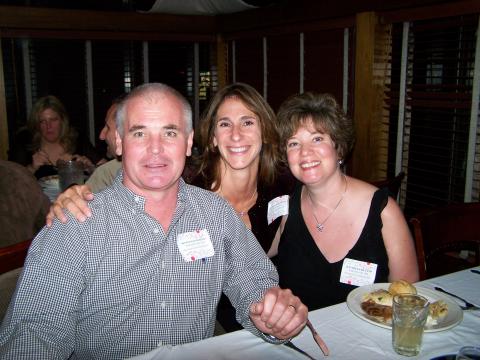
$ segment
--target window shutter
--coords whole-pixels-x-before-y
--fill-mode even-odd
[[[463,202],[465,190],[468,140],[475,55],[476,33],[478,25],[478,16],[461,16],[457,17],[411,22],[409,31],[405,110],[404,141],[402,155],[403,169],[407,174],[405,209],[406,214],[411,215],[420,209],[451,202]],[[477,135],[477,153],[474,174],[474,200],[478,201],[479,162]],[[398,43],[401,39],[400,32],[401,24],[395,24],[396,31],[393,59],[400,59]],[[399,68],[397,63],[392,63],[392,90],[398,89]],[[391,122],[397,124],[398,111],[390,111]],[[390,152],[394,143],[390,133]]]

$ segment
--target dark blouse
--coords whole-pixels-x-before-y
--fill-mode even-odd
[[[258,194],[256,203],[249,209],[248,214],[250,219],[252,232],[260,243],[265,252],[269,250],[281,221],[281,217],[277,218],[269,225],[267,220],[268,202],[279,196],[290,194],[293,189],[295,182],[293,176],[288,169],[284,169],[279,174],[274,185],[269,187],[259,185],[257,189]],[[222,294],[217,309],[217,321],[221,324],[225,331],[229,332],[239,330],[243,328],[236,320],[235,315],[235,310],[226,296]],[[205,183],[204,179],[200,177],[196,177],[189,183],[201,187],[205,187]]]
[[[300,204],[301,186],[297,186],[290,200],[288,218],[280,240],[277,259],[277,268],[280,275],[280,287],[291,289],[294,294],[300,297],[303,303],[311,310],[321,308],[346,301],[348,293],[357,286],[339,283],[343,260],[333,263],[328,262],[314,241],[303,219]],[[351,250],[347,253],[346,258],[378,264],[375,282],[388,282],[389,269],[388,264],[388,258],[381,233],[382,227],[381,213],[388,201],[388,189],[376,190],[373,196],[368,216],[359,238]]]
[[[281,171],[274,185],[269,187],[259,185],[257,189],[258,196],[255,204],[249,209],[248,213],[251,224],[251,230],[261,245],[265,252],[269,250],[281,221],[281,217],[277,218],[269,225],[267,221],[267,217],[268,203],[275,198],[284,195],[289,195],[293,190],[295,182],[293,176],[287,169]],[[191,181],[185,180],[192,184],[203,188],[204,186],[203,178],[197,177]]]

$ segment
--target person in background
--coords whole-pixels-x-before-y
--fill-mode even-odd
[[[22,146],[16,146],[9,155],[11,160],[18,162],[25,166],[39,179],[43,177],[57,174],[56,166],[58,159],[67,160],[75,159],[82,162],[87,169],[93,169],[93,163],[96,159],[96,154],[92,145],[86,140],[79,141],[77,131],[72,128],[69,123],[69,118],[64,106],[58,98],[52,95],[48,95],[37,100],[33,106],[28,122],[28,128],[31,135],[31,142]]]
[[[254,237],[227,202],[216,194],[185,183],[181,178],[186,156],[190,156],[193,137],[191,108],[186,99],[175,90],[163,84],[145,84],[131,91],[117,111],[117,154],[122,156],[122,169],[112,186],[97,194],[91,203],[92,217],[83,223],[71,219],[65,224],[56,221],[51,228],[44,228],[32,243],[21,279],[0,330],[0,357],[17,358],[33,355],[37,358],[123,358],[140,354],[162,345],[174,345],[200,340],[213,335],[217,303],[223,290],[236,306],[242,325],[253,333],[273,343],[281,343],[299,333],[306,324],[308,310],[292,292],[278,287],[276,270]]]
[[[9,246],[27,240],[32,239],[45,224],[45,215],[47,214],[50,204],[49,200],[42,191],[35,178],[24,166],[10,161],[0,160],[0,197],[2,200],[0,203],[0,227],[2,230],[0,233],[0,247]]]
[[[270,254],[278,254],[277,264],[281,286],[290,288],[312,310],[345,301],[349,292],[357,286],[380,282],[388,282],[401,279],[411,282],[418,282],[418,271],[414,244],[403,214],[395,200],[388,196],[388,189],[380,190],[365,182],[345,175],[340,167],[352,149],[354,141],[354,131],[352,122],[343,112],[331,95],[308,92],[288,98],[281,106],[277,114],[281,143],[285,151],[290,170],[300,183],[291,196],[288,216],[284,217]]]
[[[106,155],[110,160],[98,166],[91,175],[86,182],[89,192],[98,192],[102,190],[113,183],[113,181],[116,175],[121,168],[121,161],[120,157],[117,157],[115,153],[115,134],[116,128],[115,121],[115,117],[118,106],[125,96],[126,95],[122,95],[113,100],[111,105],[107,111],[105,120],[105,124],[99,135],[99,139],[106,142],[107,146],[107,151]],[[93,199],[93,195],[90,195],[89,199]]]
[[[214,191],[228,201],[248,228],[252,231],[266,253],[269,250],[281,219],[279,214],[268,214],[269,202],[291,192],[293,184],[293,178],[287,169],[281,167],[280,162],[279,138],[275,123],[275,114],[263,97],[252,87],[243,83],[234,83],[219,90],[211,100],[201,119],[198,140],[201,155],[194,163],[193,170],[195,174],[191,182],[200,187]],[[56,215],[62,222],[67,219],[63,211],[66,206],[81,222],[92,214],[85,200],[93,199],[90,189],[80,185],[69,189],[59,196],[48,216],[47,224],[51,224]],[[242,328],[235,318],[235,309],[230,305],[227,297],[222,296],[218,309],[218,319],[224,330],[228,332],[238,330]]]

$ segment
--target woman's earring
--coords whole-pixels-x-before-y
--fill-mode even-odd
[[[339,161],[338,159],[338,164],[340,167],[343,163],[343,160],[341,159]]]

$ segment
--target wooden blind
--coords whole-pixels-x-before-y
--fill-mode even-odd
[[[463,202],[465,189],[467,153],[475,54],[476,32],[478,24],[478,16],[474,15],[412,22],[409,30],[405,109],[404,143],[402,153],[403,170],[407,173],[407,181],[405,197],[405,213],[410,216],[420,209],[450,202]],[[397,60],[392,62],[392,82],[390,97],[391,123],[397,125],[398,93],[399,65]],[[394,24],[393,59],[400,59],[401,24]],[[479,167],[477,163],[474,176],[474,188],[478,189]],[[478,201],[478,190],[475,191],[473,200]],[[390,137],[390,147],[396,142]],[[477,137],[477,162],[478,157],[478,135]]]

